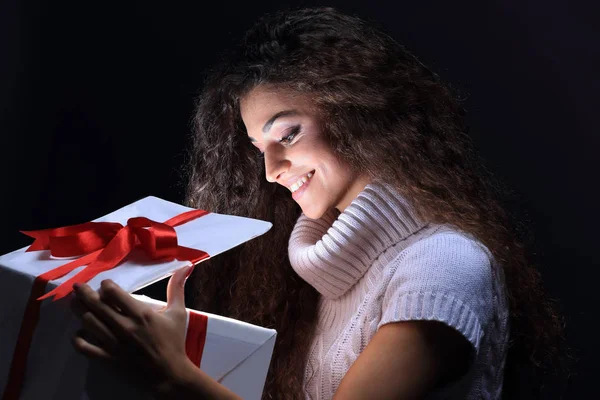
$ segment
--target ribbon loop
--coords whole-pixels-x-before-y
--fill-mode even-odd
[[[59,257],[67,257],[78,256],[89,253],[106,246],[106,245],[122,227],[120,223],[100,222],[86,222],[86,223],[50,229],[33,231],[20,231],[31,237],[36,238],[34,242],[26,251],[46,250],[49,249],[52,256]]]
[[[127,224],[133,231],[139,241],[140,247],[149,255],[151,259],[157,259],[172,260],[176,257],[178,244],[176,232],[173,227],[163,223],[158,223],[147,218],[143,217],[136,217],[129,220]]]
[[[86,229],[78,232],[69,233],[63,236],[50,236],[50,248],[52,256],[63,257],[78,256],[92,252],[99,249],[104,248],[123,226],[117,223],[99,223],[89,222],[90,226]]]

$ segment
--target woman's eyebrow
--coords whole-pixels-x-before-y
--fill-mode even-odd
[[[281,117],[292,116],[298,115],[300,113],[296,110],[285,110],[277,113],[267,121],[262,129],[263,133],[267,133],[269,131],[276,120]],[[259,141],[253,137],[249,136],[248,136],[251,142],[255,143]]]
[[[286,111],[281,111],[277,113],[266,122],[262,130],[264,134],[265,133],[268,132],[271,128],[276,119],[280,118],[280,117],[297,115],[299,113],[295,110],[284,110]]]

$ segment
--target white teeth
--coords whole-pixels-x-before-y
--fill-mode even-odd
[[[292,193],[296,191],[314,175],[312,173],[308,173],[308,174],[304,176],[290,186],[290,189]]]

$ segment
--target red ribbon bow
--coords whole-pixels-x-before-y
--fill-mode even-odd
[[[21,232],[35,239],[34,243],[25,251],[50,250],[52,255],[58,257],[66,257],[81,256],[81,257],[49,271],[37,277],[44,282],[60,278],[80,266],[87,265],[87,267],[65,282],[46,294],[38,298],[39,301],[52,296],[57,300],[68,295],[72,290],[73,283],[86,283],[100,273],[116,267],[134,248],[141,248],[151,259],[169,261],[174,259],[191,261],[193,264],[210,256],[202,251],[178,245],[174,227],[208,214],[205,210],[192,210],[178,215],[162,223],[156,222],[144,217],[129,218],[126,227],[119,223],[105,222],[93,222],[51,229]]]

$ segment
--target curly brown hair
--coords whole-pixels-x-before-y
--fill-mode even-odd
[[[431,223],[450,224],[473,235],[486,245],[503,267],[509,292],[511,323],[511,338],[505,376],[505,397],[515,398],[520,364],[532,363],[543,371],[550,371],[562,343],[563,325],[553,302],[544,294],[539,273],[533,266],[523,241],[527,227],[515,221],[503,202],[511,192],[485,169],[467,133],[464,110],[451,89],[401,45],[373,25],[330,8],[312,8],[266,16],[247,32],[240,46],[227,55],[224,62],[212,71],[198,99],[189,159],[187,200],[189,205],[217,212],[262,219],[273,222],[273,229],[268,233],[206,263],[193,279],[197,289],[197,307],[277,330],[278,336],[264,392],[264,399],[301,399],[304,365],[316,319],[317,292],[294,272],[288,259],[287,246],[291,231],[301,211],[284,187],[266,182],[263,162],[249,140],[240,114],[240,99],[259,85],[268,85],[309,96],[320,116],[323,131],[334,150],[354,168],[395,186],[401,194],[412,201],[418,215]]]

